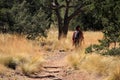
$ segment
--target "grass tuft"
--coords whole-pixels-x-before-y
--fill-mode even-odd
[[[23,36],[17,35],[4,34],[0,34],[0,65],[2,65],[7,68],[13,69],[17,69],[18,67],[21,68],[21,72],[26,73],[33,73],[40,69],[41,66],[42,68],[43,56],[42,54],[41,54],[39,45],[32,41],[28,40]]]
[[[89,72],[95,73],[101,75],[107,75],[107,72],[109,61],[103,56],[95,54],[91,54],[93,55],[87,55],[86,59],[81,66],[81,67]]]
[[[84,50],[79,50],[81,51],[78,50],[73,52],[71,53],[73,54],[68,55],[67,58],[68,64],[75,69],[79,69],[82,62],[85,60],[86,54],[84,54]]]
[[[7,67],[12,69],[16,69],[17,63],[17,62],[14,57],[10,56],[7,56],[0,58],[1,65],[2,64]]]
[[[119,64],[115,65],[114,71],[113,69],[110,74],[106,80],[120,80],[120,64]]]
[[[37,56],[35,57],[34,57],[27,62],[21,65],[22,71],[24,74],[28,75],[38,72],[42,69],[42,65],[44,61],[44,59],[43,58],[39,56],[40,57]]]

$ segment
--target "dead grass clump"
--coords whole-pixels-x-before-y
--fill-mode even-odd
[[[18,67],[20,67],[22,72],[25,73],[32,73],[37,71],[35,70],[39,70],[42,64],[43,60],[43,56],[40,52],[40,48],[39,47],[35,42],[27,40],[27,39],[22,36],[16,35],[4,34],[0,34],[0,64],[6,66],[7,68],[16,69]],[[23,67],[24,66],[26,67]],[[30,70],[27,70],[28,69]]]
[[[68,55],[66,59],[67,59],[69,65],[75,69],[79,69],[80,67],[80,66],[84,60],[86,56],[83,52],[85,51],[83,50],[79,50],[81,51],[74,51],[72,54]]]
[[[104,80],[120,80],[120,61],[118,57],[109,56],[105,56],[97,54],[84,54],[84,53],[79,51],[78,53],[76,52],[72,52],[75,54],[71,54],[67,56],[67,60],[70,66],[75,69],[79,69],[84,70],[92,74],[94,74],[94,76],[97,75],[103,77]]]
[[[110,74],[106,80],[120,80],[120,64],[116,64],[118,65],[115,65],[114,69],[111,69],[111,73]]]
[[[87,55],[86,59],[81,66],[81,67],[91,73],[95,73],[101,75],[107,75],[107,71],[109,62],[108,59],[107,61],[105,57],[100,55],[94,54],[90,55]]]
[[[27,75],[29,75],[33,73],[35,73],[41,71],[42,67],[42,62],[43,64],[44,60],[42,57],[34,57],[30,59],[29,60],[29,61],[21,65],[22,72]]]
[[[4,56],[0,57],[0,63],[7,67],[12,69],[16,69],[17,64],[18,64],[14,57],[10,56],[5,56],[3,57]]]
[[[75,69],[78,69],[79,67],[80,59],[79,61],[79,56],[77,54],[75,55],[72,54],[68,56],[67,59],[69,63],[71,66],[72,67]]]

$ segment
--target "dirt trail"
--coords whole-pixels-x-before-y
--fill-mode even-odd
[[[47,53],[48,56],[46,58],[46,64],[45,62],[43,71],[36,75],[31,77],[31,78],[28,79],[30,80],[93,80],[91,79],[90,79],[87,73],[79,71],[75,70],[77,71],[68,68],[65,57],[70,53],[68,52],[57,52],[53,53]]]
[[[41,73],[34,75],[36,76],[32,76],[30,80],[63,80],[63,78],[66,74],[65,75],[65,70],[67,65],[65,60],[65,56],[68,54],[65,52],[54,52],[56,53],[52,52],[54,53],[47,53],[46,62],[44,63],[42,72],[39,72]]]
[[[66,60],[66,56],[70,54],[70,52],[60,51],[56,51],[52,52],[45,52],[44,56],[45,55],[46,55],[45,59],[46,61],[43,65],[43,69],[42,71],[35,74],[29,75],[31,76],[26,76],[22,74],[23,75],[17,74],[17,73],[13,71],[13,75],[12,75],[8,77],[4,77],[4,75],[2,79],[1,77],[0,80],[103,80],[102,77],[98,76],[92,75],[87,72],[79,70],[74,70],[68,67]]]

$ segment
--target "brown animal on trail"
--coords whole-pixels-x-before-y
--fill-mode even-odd
[[[72,38],[73,42],[73,46],[78,47],[80,47],[82,43],[82,42],[84,39],[83,33],[80,29],[80,26],[77,26],[76,29],[73,34]]]

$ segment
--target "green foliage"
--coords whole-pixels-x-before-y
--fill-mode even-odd
[[[86,48],[85,53],[92,53],[93,52],[92,47],[92,45],[90,45],[90,46]]]
[[[0,32],[7,33],[12,33],[27,34],[27,38],[34,39],[38,36],[46,36],[47,29],[49,29],[51,22],[55,22],[58,26],[58,19],[56,15],[53,13],[57,12],[51,8],[51,4],[53,4],[54,0],[13,0],[1,0],[0,3]],[[113,42],[115,43],[120,42],[120,26],[119,28],[120,22],[120,1],[118,0],[95,0],[71,0],[69,7],[68,13],[68,17],[72,14],[81,6],[81,8],[80,15],[77,16],[70,20],[70,29],[74,29],[77,25],[80,25],[83,30],[103,30],[104,35],[105,37],[103,41],[101,41],[103,46],[109,46],[109,44]],[[64,22],[65,16],[66,4],[65,0],[57,0],[59,4],[58,6],[60,14],[61,20],[61,26],[63,26],[65,21]],[[105,43],[107,44],[104,44]]]
[[[102,40],[99,40],[100,44],[100,45],[95,46],[91,46],[86,49],[86,52],[89,52],[96,51],[102,54],[115,55],[119,55],[119,48],[117,48],[120,47],[119,45],[118,47],[117,46],[117,44],[120,44],[120,10],[119,12],[120,8],[120,4],[119,6],[120,1],[118,0],[115,1],[111,0],[104,0],[106,1],[102,1],[99,3],[95,4],[95,8],[94,9],[96,16],[95,16],[97,20],[101,21],[100,25],[101,24],[103,27],[104,25],[104,31],[103,29],[104,37]],[[111,48],[110,48],[112,43],[113,44],[115,45]],[[99,8],[98,6],[99,4]]]
[[[104,50],[104,46],[100,45],[89,45],[91,46],[87,47],[85,53],[90,53],[94,52],[101,53],[101,55],[104,51],[103,48]],[[102,52],[102,50],[103,50],[103,51]]]
[[[50,10],[48,13],[46,12],[48,9],[45,5],[45,0],[44,2],[39,0],[22,0],[18,1],[14,0],[10,2],[9,0],[2,0],[4,1],[0,1],[0,4],[2,4],[0,8],[0,32],[9,33],[13,33],[24,34],[28,36],[26,37],[30,39],[34,39],[38,36],[47,36],[46,33],[47,29],[50,27],[51,21],[51,14]],[[5,2],[7,1],[8,3]],[[9,7],[6,6],[11,6]]]
[[[85,0],[83,1],[84,5],[82,9],[84,11],[80,13],[80,15],[75,18],[74,19],[72,22],[71,26],[72,30],[75,26],[80,25],[83,30],[95,30],[93,31],[103,30],[104,26],[102,24],[101,18],[100,17],[101,11],[100,7],[101,9],[100,4],[101,6],[103,1],[98,2],[100,1],[98,0]]]
[[[120,55],[120,48],[112,48],[112,49],[107,51],[107,52],[104,53],[104,55],[115,55],[113,56],[118,55]]]
[[[86,53],[90,53],[94,52],[104,55],[109,55],[113,56],[120,55],[120,48],[111,48],[111,49],[104,47],[106,46],[98,45],[92,45],[86,48]]]

